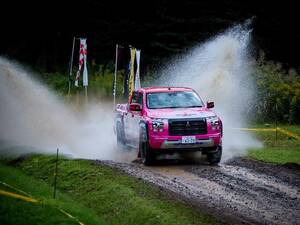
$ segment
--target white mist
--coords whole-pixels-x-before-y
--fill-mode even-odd
[[[28,151],[55,153],[57,147],[62,152],[76,157],[110,159],[118,159],[117,149],[115,145],[115,137],[113,133],[113,127],[114,117],[111,104],[95,102],[79,109],[75,110],[76,107],[67,105],[52,93],[46,86],[34,79],[31,73],[27,71],[18,64],[10,61],[2,57],[0,57],[0,140],[7,147],[20,146],[15,149],[28,147]]]
[[[192,49],[187,53],[174,59],[159,71],[157,75],[159,79],[156,83],[160,85],[193,87],[205,101],[215,101],[215,111],[222,119],[224,127],[223,150],[223,160],[236,156],[245,155],[249,148],[261,147],[261,143],[253,137],[250,133],[243,131],[239,131],[231,128],[246,127],[249,113],[251,113],[255,90],[255,86],[251,77],[251,61],[249,51],[250,51],[251,31],[246,24],[234,27],[202,44]]]

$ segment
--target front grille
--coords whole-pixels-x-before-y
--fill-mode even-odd
[[[185,135],[190,135],[207,134],[207,130],[206,119],[204,118],[194,118],[192,119],[170,119],[169,122],[169,135],[173,136],[180,135],[178,136]]]

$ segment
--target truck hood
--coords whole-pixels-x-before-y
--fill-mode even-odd
[[[173,108],[163,109],[153,109],[147,110],[147,115],[152,118],[194,118],[205,117],[216,116],[216,114],[210,110],[206,108],[202,107],[198,107],[200,108],[177,108],[171,109]]]

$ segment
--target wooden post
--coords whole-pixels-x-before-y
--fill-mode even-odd
[[[57,182],[57,178],[58,164],[58,159],[59,149],[57,148],[56,162],[55,166],[54,181],[54,189],[53,196],[54,200],[56,196],[56,190]]]
[[[89,102],[88,101],[88,93],[87,86],[83,86],[85,87],[85,103]]]

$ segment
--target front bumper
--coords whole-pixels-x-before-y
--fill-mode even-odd
[[[196,148],[200,148],[211,147],[215,146],[214,141],[212,138],[204,139],[198,139],[200,138],[196,139],[196,143],[190,144],[183,144],[182,145],[181,140],[165,140],[161,145],[161,149],[172,149],[185,148],[189,149]]]
[[[149,143],[152,149],[199,149],[210,148],[215,147],[221,145],[222,140],[221,139],[221,133],[217,133],[217,134],[196,135],[196,142],[192,144],[183,144],[182,141],[182,136],[150,136],[149,139]]]

